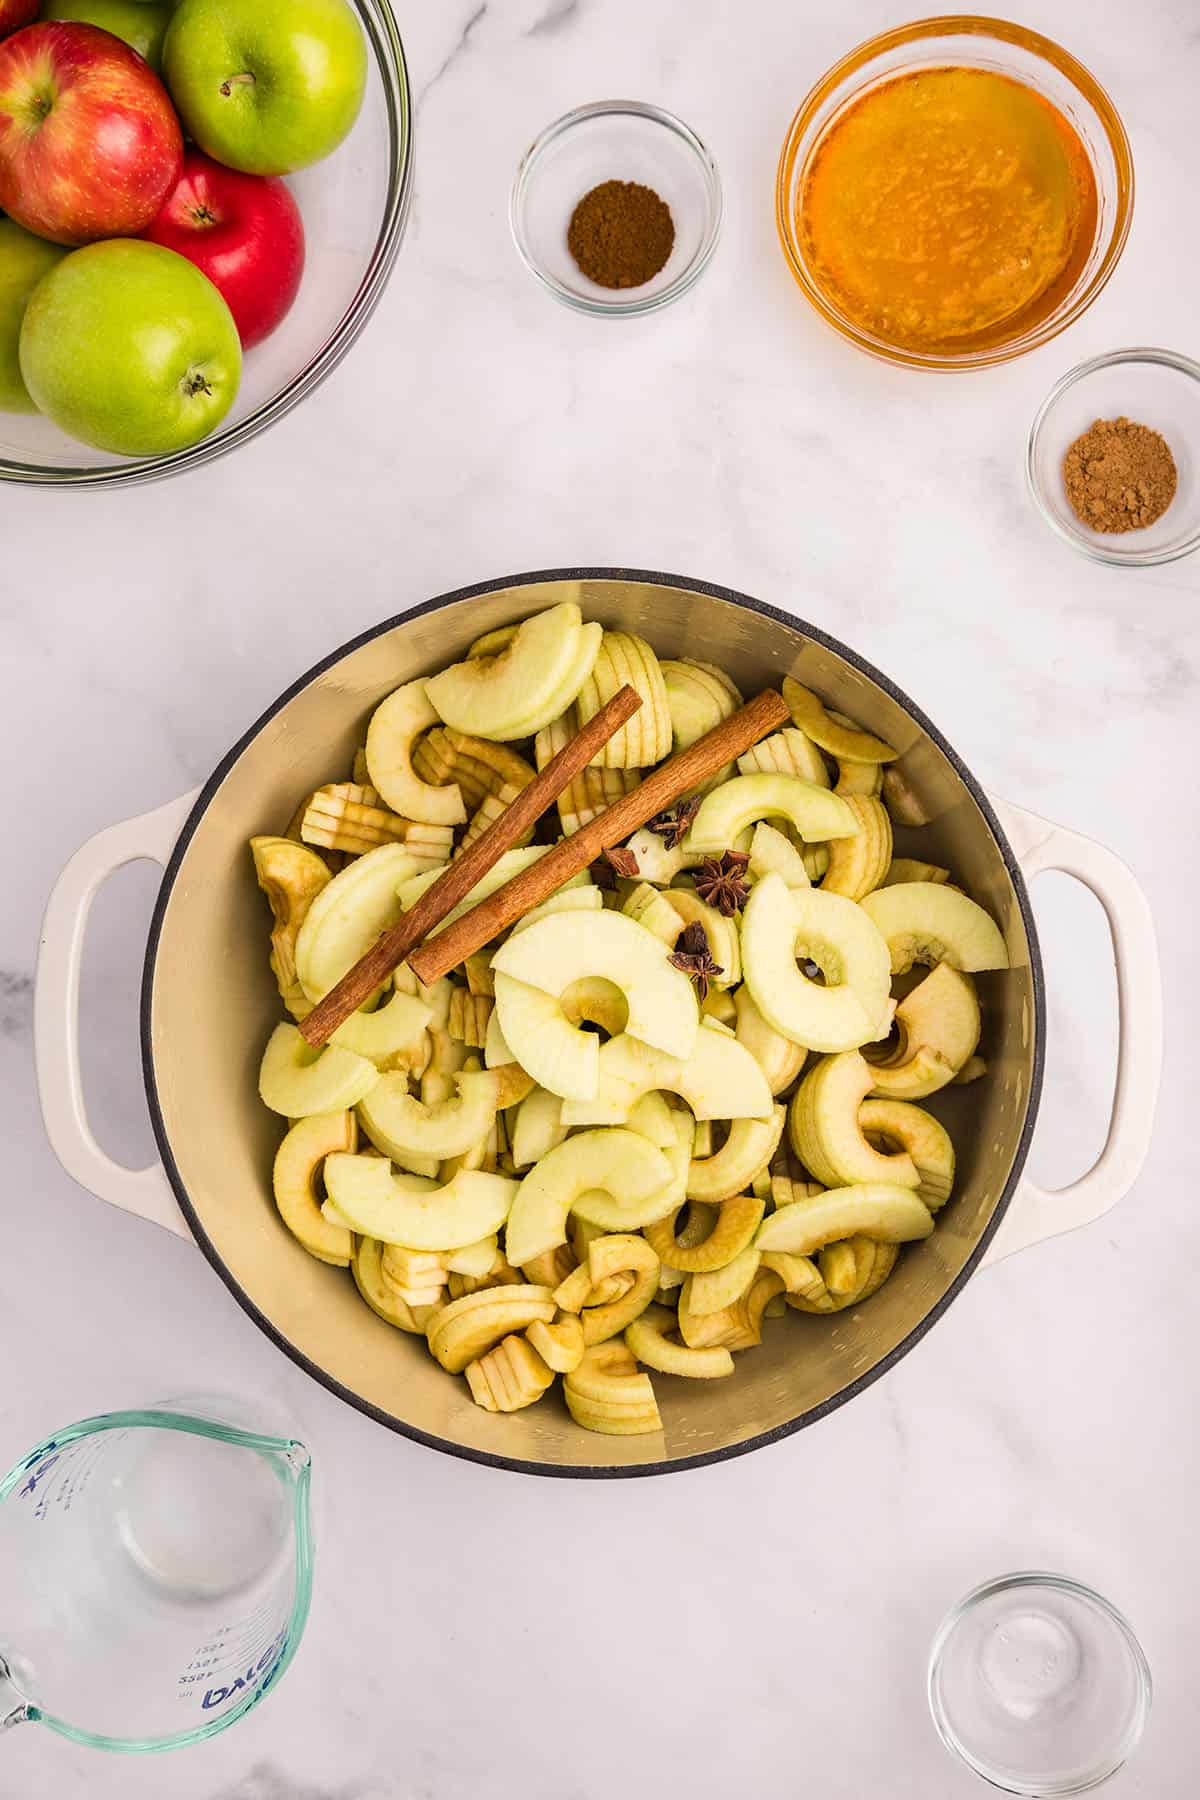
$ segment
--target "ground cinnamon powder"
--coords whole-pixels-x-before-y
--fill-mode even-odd
[[[612,180],[596,185],[577,203],[568,226],[567,245],[582,274],[599,285],[613,290],[641,286],[663,269],[674,246],[675,231],[670,209],[655,191],[640,183]]]
[[[1121,533],[1150,526],[1166,511],[1177,491],[1177,468],[1170,448],[1159,432],[1122,416],[1114,420],[1097,420],[1067,449],[1062,470],[1068,499],[1081,522],[1104,533]]]

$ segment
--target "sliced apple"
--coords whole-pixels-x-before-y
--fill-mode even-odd
[[[752,1243],[763,1220],[765,1208],[763,1200],[753,1195],[739,1195],[721,1202],[711,1231],[699,1244],[688,1245],[676,1233],[676,1218],[671,1216],[646,1227],[645,1237],[664,1265],[687,1273],[702,1272],[723,1268]]]
[[[539,1319],[530,1324],[525,1334],[531,1346],[536,1350],[548,1367],[558,1373],[568,1374],[580,1365],[585,1349],[581,1320],[575,1315],[563,1315],[549,1324]]]
[[[295,1018],[306,1017],[312,1006],[298,979],[295,957],[296,940],[314,899],[331,882],[330,868],[317,853],[286,837],[259,836],[249,840],[257,879],[268,899],[273,915],[270,962],[283,1003]]]
[[[943,884],[950,882],[950,871],[938,865],[911,858],[893,858],[882,886],[892,886],[920,881]]]
[[[861,905],[887,941],[893,974],[905,973],[915,962],[933,965],[944,962],[966,973],[1009,968],[1009,958],[1002,935],[988,912],[955,887],[926,882],[896,884],[867,895]]]
[[[848,802],[823,787],[794,775],[778,773],[758,773],[735,777],[704,797],[681,847],[687,853],[718,856],[731,846],[740,833],[759,821],[772,818],[785,818],[805,841],[822,841],[856,834],[859,824]]]
[[[681,847],[668,845],[665,839],[648,827],[642,827],[632,835],[625,846],[634,856],[638,866],[638,874],[641,879],[657,887],[666,887],[689,863]],[[693,858],[693,862],[701,859]]]
[[[466,821],[467,813],[458,785],[433,786],[419,778],[412,765],[413,749],[421,733],[437,725],[439,715],[429,700],[426,681],[416,680],[399,687],[375,710],[368,728],[365,757],[370,782],[394,813],[427,824],[455,826]]]
[[[571,1277],[555,1291],[555,1302],[565,1311],[574,1311],[580,1314],[585,1346],[591,1346],[617,1336],[645,1310],[652,1300],[657,1287],[659,1260],[643,1237],[627,1233],[600,1236],[589,1245],[588,1262],[575,1275],[585,1275],[590,1289],[577,1307],[569,1290],[576,1277]],[[612,1278],[619,1274],[630,1274],[633,1278],[627,1289],[612,1299],[597,1304],[595,1297]]]
[[[531,735],[566,709],[585,682],[600,648],[601,628],[583,625],[579,607],[568,601],[523,621],[512,637],[496,654],[479,656],[451,666],[427,682],[426,691],[431,704],[448,726],[481,738],[510,741]]]
[[[353,1108],[382,1078],[372,1062],[350,1051],[331,1045],[320,1051],[312,1051],[294,1024],[279,1024],[270,1037],[260,1066],[259,1092],[264,1105],[291,1120]]]
[[[516,876],[534,864],[549,851],[550,845],[532,845],[504,852],[490,870],[476,882],[465,897],[429,935],[435,935]],[[441,874],[441,870],[425,870],[402,881],[396,894],[403,910],[408,911]],[[591,884],[591,876],[585,871],[563,884],[567,890]]]
[[[732,1305],[743,1296],[753,1283],[762,1260],[762,1253],[750,1245],[721,1269],[693,1274],[689,1277],[688,1290],[690,1311],[697,1316],[719,1312]]]
[[[777,1106],[770,1121],[742,1119],[732,1124],[725,1142],[713,1155],[691,1160],[687,1181],[687,1197],[713,1204],[750,1189],[756,1177],[766,1170],[782,1136],[786,1114],[784,1106]]]
[[[411,1175],[396,1174],[383,1157],[337,1154],[326,1159],[325,1187],[339,1214],[350,1222],[354,1231],[415,1250],[445,1251],[459,1249],[499,1230],[506,1220],[519,1184],[502,1176],[478,1171],[464,1171],[443,1187]]]
[[[421,870],[421,864],[402,845],[389,843],[358,857],[329,882],[313,899],[294,945],[297,971],[306,993],[314,1003],[323,997],[402,914],[396,886]],[[440,871],[425,871],[429,880],[436,879]]]
[[[953,1081],[974,1054],[981,1033],[981,1012],[972,978],[941,962],[898,1004],[893,1022],[894,1042],[866,1046],[864,1053],[873,1072],[875,1095],[898,1100],[916,1100],[928,1096]]]
[[[829,1314],[859,1305],[877,1291],[894,1269],[898,1255],[898,1246],[859,1235],[821,1250],[817,1264],[806,1257],[795,1257],[780,1253],[764,1254],[764,1264],[778,1271],[787,1283],[787,1305],[803,1312]],[[850,1279],[846,1281],[842,1268],[848,1255],[850,1262]],[[835,1279],[841,1283],[836,1289],[832,1283]]]
[[[524,1331],[535,1321],[549,1322],[554,1318],[555,1305],[549,1289],[522,1284],[482,1290],[466,1295],[439,1309],[428,1321],[427,1334],[430,1350],[442,1367],[451,1373],[459,1373],[506,1336]]]
[[[779,873],[788,887],[806,888],[810,885],[810,877],[802,854],[778,828],[761,821],[753,829],[748,868],[751,878],[756,880],[771,872]]]
[[[718,1379],[734,1373],[734,1360],[728,1348],[690,1348],[677,1340],[678,1322],[675,1312],[663,1305],[651,1305],[625,1329],[625,1343],[634,1356],[648,1368],[662,1373],[696,1379]]]
[[[561,1121],[561,1098],[538,1085],[518,1106],[512,1137],[512,1150],[514,1165],[519,1170],[530,1168],[566,1138],[567,1132]]]
[[[685,1060],[668,1056],[624,1034],[613,1038],[599,1051],[599,1086],[594,1101],[564,1103],[562,1118],[565,1125],[623,1123],[640,1097],[655,1088],[679,1094],[697,1119],[772,1118],[773,1100],[765,1077],[751,1053],[713,1019],[703,1020],[691,1055]]]
[[[738,1040],[753,1056],[764,1074],[773,1096],[783,1093],[803,1071],[808,1051],[779,1032],[765,1020],[754,999],[747,984],[743,983],[733,996],[736,1015],[735,1031]]]
[[[955,1153],[952,1140],[942,1124],[923,1108],[901,1101],[864,1098],[859,1107],[858,1120],[860,1128],[868,1138],[887,1147],[896,1146],[911,1159],[919,1175],[918,1195],[933,1212],[939,1209],[950,1199],[955,1171]]]
[[[827,789],[831,784],[830,774],[820,752],[803,731],[789,727],[772,734],[749,749],[736,760],[741,774],[768,773],[773,772],[791,774]]]
[[[647,641],[629,632],[605,631],[593,665],[577,696],[576,707],[580,725],[585,724],[626,684],[632,686],[643,702],[638,712],[615,732],[592,761],[600,767],[623,769],[648,767],[664,759],[671,751],[672,727],[666,687],[657,656]]]
[[[723,1347],[736,1351],[754,1347],[761,1343],[762,1322],[771,1301],[784,1290],[783,1279],[770,1269],[761,1268],[744,1293],[728,1306],[716,1312],[698,1313],[691,1302],[696,1276],[689,1276],[681,1291],[678,1310],[679,1328],[685,1343],[694,1348]]]
[[[458,784],[466,810],[474,814],[489,797],[494,797],[507,787],[520,789],[533,779],[534,770],[524,758],[502,745],[439,725],[418,741],[412,753],[412,767],[422,780],[437,787]]]
[[[846,798],[860,826],[855,837],[833,840],[830,845],[830,862],[822,883],[823,892],[840,894],[852,900],[860,900],[884,883],[892,858],[893,836],[890,818],[880,800],[852,793]]]
[[[661,1192],[672,1180],[672,1166],[662,1152],[636,1132],[618,1128],[582,1132],[548,1152],[521,1182],[509,1216],[505,1253],[518,1266],[567,1239],[567,1218],[581,1200],[596,1190],[612,1198],[626,1227],[634,1230],[647,1219],[662,1216],[657,1209]]]
[[[494,968],[496,1011],[503,1037],[518,1062],[539,1085],[561,1099],[591,1100],[599,1085],[599,1038],[569,1021],[557,997]]]
[[[833,788],[835,792],[845,797],[877,798],[882,791],[883,777],[883,764],[843,760],[838,767],[838,776]]]
[[[892,1244],[926,1238],[933,1230],[933,1218],[927,1206],[908,1188],[878,1183],[841,1187],[778,1209],[760,1225],[755,1240],[758,1249],[808,1257],[825,1245],[860,1234]]]
[[[821,749],[837,759],[873,763],[893,762],[900,753],[884,741],[866,732],[838,721],[816,694],[789,676],[782,683],[783,698],[791,710],[794,724]]]
[[[673,905],[670,897],[648,882],[640,881],[623,901],[621,909],[624,914],[651,932],[672,948],[684,928],[684,919]]]
[[[438,1308],[434,1306],[411,1307],[394,1292],[382,1277],[382,1259],[385,1246],[376,1239],[364,1236],[358,1238],[351,1258],[351,1271],[360,1296],[375,1313],[389,1324],[409,1334],[423,1336],[429,1319]]]
[[[673,1112],[661,1093],[652,1091],[645,1094],[632,1108],[625,1123],[627,1128],[647,1138],[657,1147],[669,1152],[678,1140],[678,1121],[684,1116]]]
[[[402,1073],[383,1076],[361,1104],[360,1117],[372,1142],[389,1156],[401,1162],[414,1155],[442,1160],[462,1155],[487,1137],[495,1122],[499,1097],[498,1076],[492,1071],[458,1073],[454,1078],[457,1091],[454,1097],[429,1106],[408,1091],[408,1078]]]
[[[789,890],[779,875],[769,874],[755,884],[742,917],[741,942],[745,979],[760,1013],[775,1030],[808,1048],[834,1052],[858,1047],[879,1037],[889,998],[890,977],[887,944],[861,905],[819,889]],[[796,961],[800,955],[819,965],[825,985],[807,977]]]
[[[670,964],[665,943],[621,913],[603,912],[583,920],[566,914],[549,917],[504,943],[493,960],[499,1004],[501,973],[559,997],[574,983],[589,976],[603,976],[621,988],[629,1010],[626,1030],[632,1037],[676,1056],[688,1056],[694,1046],[699,1017],[689,978]],[[510,1045],[515,1043],[502,1008],[501,1024]],[[522,1062],[520,1046],[513,1046]]]
[[[355,1151],[357,1138],[354,1112],[345,1109],[301,1118],[288,1131],[278,1149],[273,1166],[273,1192],[282,1221],[308,1252],[321,1261],[344,1268],[351,1262],[352,1246],[350,1231],[326,1221],[320,1212],[323,1197],[319,1187],[322,1165],[331,1153]]]
[[[605,1435],[633,1435],[659,1432],[662,1426],[650,1378],[637,1370],[637,1362],[623,1340],[613,1339],[587,1349],[578,1367],[563,1378],[563,1396],[573,1420],[583,1428]]]
[[[603,893],[591,881],[589,876],[588,884],[562,889],[524,915],[511,927],[510,936],[516,936],[541,920],[559,913],[591,913],[603,910]]]
[[[426,1002],[397,989],[385,1002],[373,1011],[359,1011],[336,1030],[330,1041],[337,1046],[369,1058],[381,1073],[400,1070],[407,1072],[424,1067],[430,1051],[428,1029],[433,1019],[433,1010]]]
[[[823,1058],[804,1078],[791,1101],[788,1116],[789,1140],[797,1158],[818,1182],[831,1189],[878,1182],[915,1189],[921,1180],[912,1158],[905,1151],[895,1155],[880,1152],[867,1139],[859,1122],[859,1108],[874,1086],[874,1072],[857,1050]]]
[[[512,1334],[467,1366],[464,1371],[473,1399],[478,1406],[490,1412],[511,1413],[536,1403],[553,1383],[554,1373],[532,1347],[525,1336]]]

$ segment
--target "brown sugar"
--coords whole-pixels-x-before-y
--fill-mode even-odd
[[[1080,521],[1098,531],[1116,534],[1147,527],[1161,517],[1175,496],[1178,476],[1173,453],[1160,432],[1122,416],[1114,420],[1096,420],[1067,450],[1062,468],[1068,500]]]
[[[643,184],[611,179],[592,188],[578,202],[570,220],[567,237],[568,248],[584,276],[601,286],[615,290],[640,286],[658,274],[668,261],[676,238],[670,209],[656,192]]]

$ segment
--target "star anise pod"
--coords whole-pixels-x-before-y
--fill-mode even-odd
[[[596,886],[612,891],[616,889],[618,877],[636,878],[639,872],[636,854],[626,847],[618,846],[605,849],[600,856],[589,868]]]
[[[683,801],[673,810],[662,813],[649,822],[649,829],[662,837],[668,848],[676,848],[687,833],[699,809],[701,802],[698,796]]]
[[[749,860],[748,854],[727,850],[720,858],[707,859],[694,877],[696,891],[706,903],[713,906],[724,916],[730,917],[743,908],[749,895],[749,885],[744,876]]]
[[[712,956],[706,931],[701,923],[693,922],[685,928],[668,960],[692,980],[701,1003],[707,996],[710,979],[723,973],[723,966],[717,964]]]

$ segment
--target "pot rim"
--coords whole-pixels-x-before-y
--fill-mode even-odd
[[[1039,1108],[1044,1070],[1045,988],[1040,948],[1027,887],[1020,866],[987,796],[963,760],[928,717],[891,679],[843,643],[809,622],[734,589],[686,576],[624,567],[571,567],[529,572],[460,587],[406,609],[347,640],[291,683],[222,757],[202,787],[165,868],[150,925],[141,986],[140,1028],[143,1077],[153,1130],[166,1175],[196,1243],[243,1311],[281,1352],[334,1395],[383,1426],[420,1445],[477,1464],[524,1474],[589,1480],[643,1477],[692,1470],[738,1457],[789,1437],[840,1408],[889,1371],[938,1322],[975,1270],[1006,1213],[1023,1172]],[[1029,1088],[1023,1123],[1009,1176],[988,1221],[947,1291],[889,1353],[844,1388],[786,1423],[733,1444],[685,1457],[632,1465],[600,1463],[569,1467],[470,1448],[414,1427],[350,1390],[283,1335],[234,1277],[206,1233],[183,1182],[165,1127],[153,1058],[151,1019],[154,977],[163,922],[183,859],[205,811],[241,754],[279,712],[315,680],[359,648],[409,621],[463,600],[555,581],[614,581],[669,587],[726,601],[806,637],[843,659],[900,705],[944,754],[989,825],[1013,886],[1029,947],[1034,1022]]]

